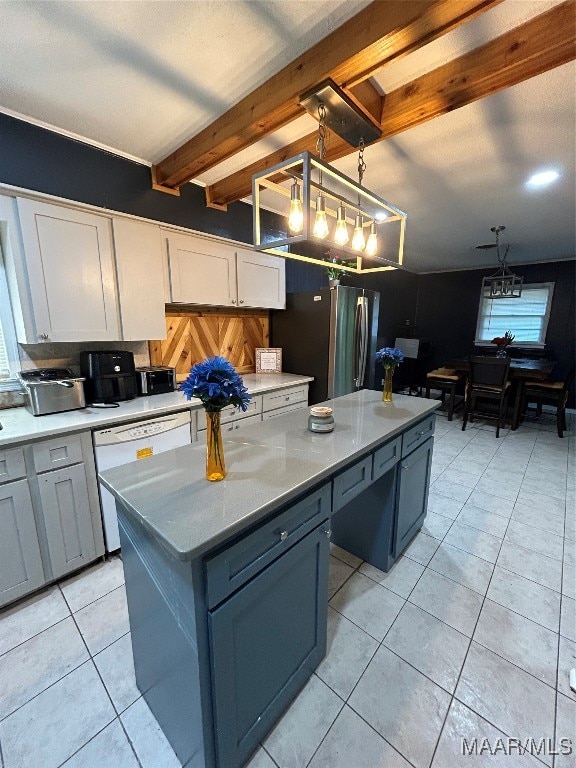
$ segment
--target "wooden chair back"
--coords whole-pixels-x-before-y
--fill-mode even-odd
[[[510,365],[510,358],[501,358],[478,356],[470,356],[469,360],[470,372],[470,385],[473,387],[486,387],[503,389],[507,383]]]

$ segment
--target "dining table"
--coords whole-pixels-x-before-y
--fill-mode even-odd
[[[513,382],[515,387],[513,411],[511,429],[516,430],[519,426],[522,415],[522,404],[525,380],[547,380],[555,366],[556,361],[545,359],[515,358],[511,357],[510,362],[509,377]],[[454,369],[459,372],[469,373],[469,360],[465,358],[458,358],[446,363],[445,367]]]

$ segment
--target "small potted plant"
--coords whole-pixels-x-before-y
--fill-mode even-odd
[[[337,287],[340,283],[341,277],[345,274],[345,270],[341,269],[341,266],[352,267],[356,267],[356,261],[344,261],[337,256],[331,254],[331,251],[327,251],[324,255],[329,263],[326,270],[329,280],[329,284],[330,288]]]

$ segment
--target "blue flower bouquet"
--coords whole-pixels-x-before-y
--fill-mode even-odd
[[[404,360],[404,356],[401,350],[395,347],[386,347],[377,351],[375,358],[377,362],[381,363],[384,368],[384,385],[382,399],[385,402],[392,402],[392,379],[395,368]]]
[[[215,356],[193,366],[188,376],[179,386],[179,390],[185,394],[188,400],[198,398],[202,403],[206,412],[207,432],[206,478],[211,481],[223,480],[226,475],[221,432],[220,411],[227,406],[232,405],[246,411],[251,398],[240,376],[226,358]]]

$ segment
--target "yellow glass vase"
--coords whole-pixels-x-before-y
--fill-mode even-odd
[[[392,402],[393,400],[392,382],[394,370],[394,366],[386,366],[384,369],[384,383],[382,397],[383,402]]]
[[[220,411],[206,411],[206,423],[207,427],[206,438],[206,479],[211,482],[223,480],[226,476],[226,471],[224,458],[223,445],[222,441]]]

